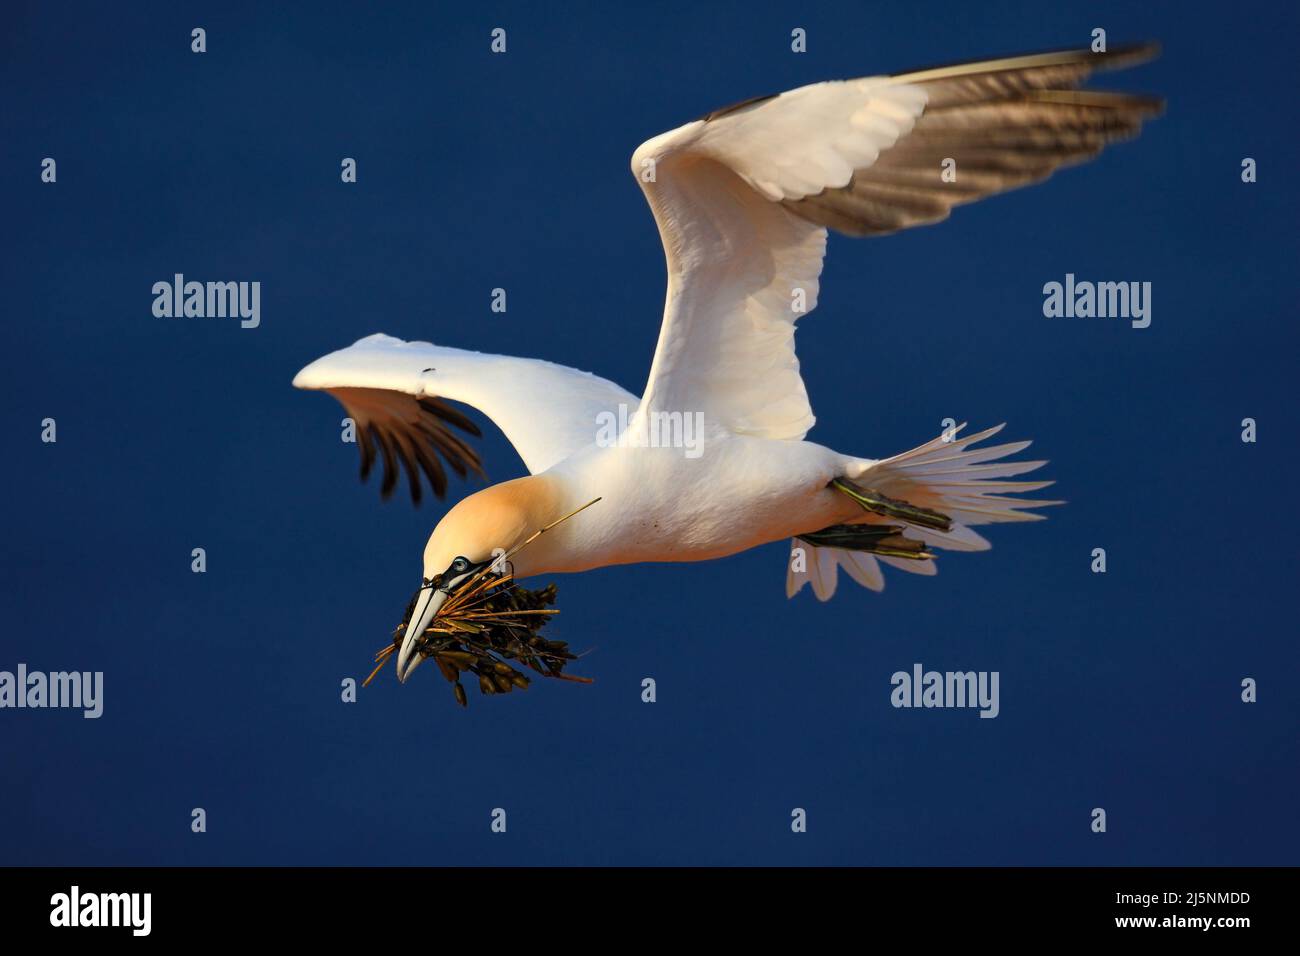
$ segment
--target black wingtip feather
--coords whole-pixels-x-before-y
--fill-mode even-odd
[[[476,437],[482,437],[481,430],[473,421],[438,398],[422,397],[418,401],[422,409],[438,418],[463,430]]]
[[[373,425],[358,426],[356,431],[361,458],[360,475],[362,482],[367,481],[374,465],[376,454],[374,443],[370,435]]]
[[[381,499],[388,502],[394,494],[401,472],[405,470],[413,505],[419,507],[424,496],[423,482],[426,478],[434,495],[441,500],[446,496],[449,484],[446,466],[462,479],[471,471],[486,478],[478,452],[453,429],[481,438],[481,430],[472,420],[437,397],[427,396],[414,399],[417,404],[408,411],[393,404],[392,397],[353,409],[347,396],[339,395],[356,423],[360,460],[360,477],[363,482],[368,480],[379,457],[383,458],[383,473],[380,488]]]
[[[381,498],[386,501],[390,499],[395,489],[398,476],[398,470],[395,460],[395,455],[387,435],[377,430],[376,433],[383,456],[384,464],[384,469],[381,487]]]

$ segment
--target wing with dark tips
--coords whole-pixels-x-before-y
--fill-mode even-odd
[[[805,219],[855,237],[881,235],[946,219],[953,207],[1044,180],[1056,170],[1090,160],[1110,144],[1137,136],[1144,121],[1163,111],[1163,102],[1157,97],[1077,89],[1093,72],[1130,66],[1155,56],[1155,44],[1144,44],[1101,53],[1077,50],[959,64],[898,75],[894,81],[925,91],[927,103],[909,131],[880,153],[873,163],[855,169],[848,185],[782,202],[786,208]]]
[[[598,439],[602,420],[611,415],[615,421],[633,410],[639,400],[610,381],[578,370],[540,360],[472,352],[420,342],[406,342],[378,333],[316,360],[297,374],[293,384],[301,389],[326,391],[338,399],[354,422],[363,481],[382,460],[381,492],[386,499],[393,493],[404,469],[413,500],[419,504],[425,484],[441,499],[449,488],[448,470],[462,479],[473,473],[483,476],[480,457],[467,438],[481,436],[480,428],[452,402],[477,409],[501,429],[532,474],[543,472]]]
[[[1102,53],[1078,50],[988,60],[902,74],[817,83],[717,111],[646,141],[634,153],[631,166],[659,227],[669,274],[661,332],[634,428],[656,416],[691,409],[738,434],[777,440],[802,440],[815,421],[795,351],[794,323],[816,307],[828,228],[854,236],[879,235],[944,219],[954,206],[1047,178],[1056,169],[1086,160],[1112,141],[1136,135],[1143,121],[1162,109],[1158,98],[1079,89],[1092,72],[1139,64],[1157,51],[1149,44]]]
[[[326,389],[339,400],[355,423],[356,438],[361,458],[361,479],[367,480],[378,458],[382,458],[381,496],[387,501],[395,490],[401,472],[405,470],[412,500],[419,505],[423,489],[422,475],[438,499],[445,496],[448,484],[445,465],[462,478],[473,472],[485,478],[479,455],[456,430],[479,438],[482,432],[470,419],[437,397],[415,397],[405,393],[373,388],[340,387]]]

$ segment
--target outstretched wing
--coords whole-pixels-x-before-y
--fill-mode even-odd
[[[355,423],[364,481],[378,457],[385,463],[381,494],[387,500],[397,483],[400,466],[405,467],[413,501],[421,500],[421,470],[438,498],[444,496],[448,482],[444,464],[462,478],[470,471],[482,474],[479,456],[456,431],[480,435],[475,424],[448,404],[448,400],[470,404],[491,418],[517,450],[531,474],[540,473],[596,440],[600,412],[618,413],[620,403],[631,412],[639,400],[614,383],[585,372],[539,360],[494,355],[401,340],[377,333],[315,361],[298,373],[293,382],[296,388],[327,391],[340,401]]]
[[[946,218],[953,206],[1043,179],[1057,168],[1093,157],[1107,142],[1132,136],[1161,105],[1152,98],[1076,90],[1092,70],[1133,64],[1154,56],[1154,46],[1143,46],[1105,54],[1071,51],[980,62],[904,74],[816,84],[722,110],[645,142],[631,162],[656,219],[668,263],[668,287],[662,327],[640,413],[698,411],[737,433],[777,439],[802,439],[814,422],[792,341],[797,318],[815,307],[828,227],[852,235],[877,235]]]

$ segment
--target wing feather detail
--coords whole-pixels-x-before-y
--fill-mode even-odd
[[[619,386],[590,374],[548,362],[465,351],[374,335],[316,361],[300,372],[293,382],[299,388],[326,391],[338,399],[354,422],[363,482],[382,461],[381,496],[386,500],[392,496],[404,471],[412,500],[419,505],[426,484],[439,499],[448,492],[449,470],[462,480],[471,475],[484,476],[481,457],[467,439],[481,437],[479,425],[450,403],[461,402],[483,411],[505,433],[533,474],[546,470],[596,440],[600,413],[618,414],[620,404],[634,410],[637,400]]]
[[[827,228],[852,236],[881,235],[946,219],[955,206],[1040,181],[1060,168],[1088,160],[1110,143],[1137,135],[1143,122],[1163,108],[1158,98],[1077,89],[1094,71],[1134,65],[1156,55],[1154,44],[1099,53],[1067,51],[973,62],[902,74],[820,83],[739,103],[649,140],[636,150],[631,164],[656,219],[667,259],[668,277],[663,323],[635,428],[656,413],[698,412],[735,433],[774,439],[802,440],[814,421],[793,345],[795,322],[816,306]],[[945,175],[947,159],[955,161],[955,176]]]

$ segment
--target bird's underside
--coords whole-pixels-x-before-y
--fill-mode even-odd
[[[713,435],[758,440],[776,450],[758,465],[781,474],[814,422],[794,348],[795,321],[815,307],[828,229],[852,236],[876,236],[944,219],[959,205],[1046,179],[1057,169],[1093,158],[1109,143],[1134,136],[1162,104],[1152,97],[1079,89],[1093,71],[1135,65],[1155,55],[1152,45],[1102,52],[1068,51],[969,63],[896,75],[819,83],[719,110],[640,145],[631,166],[659,225],[669,272],[661,332],[641,398],[604,379],[559,365],[371,336],[311,364],[294,379],[298,387],[330,391],[356,422],[364,477],[376,461],[383,461],[383,496],[391,495],[403,467],[418,504],[422,474],[439,498],[447,487],[446,470],[481,473],[478,456],[462,436],[478,429],[446,402],[471,404],[492,419],[519,451],[530,473],[563,499],[567,482],[587,494],[592,476],[580,473],[607,415],[626,424],[627,433],[642,435],[659,416],[700,414]],[[873,590],[884,586],[878,563],[933,574],[933,549],[981,550],[990,546],[971,526],[1039,517],[1029,509],[1048,503],[1019,497],[1050,482],[1009,480],[1043,463],[1005,460],[1028,442],[973,448],[993,431],[963,438],[950,433],[883,462],[850,455],[808,495],[829,495],[846,517],[795,532],[794,547],[807,549],[808,568],[787,577],[790,594],[809,581],[820,598],[830,596],[838,567]],[[909,360],[901,344],[893,346],[899,365]],[[670,480],[688,486],[689,469]],[[611,485],[605,507],[622,492]]]

